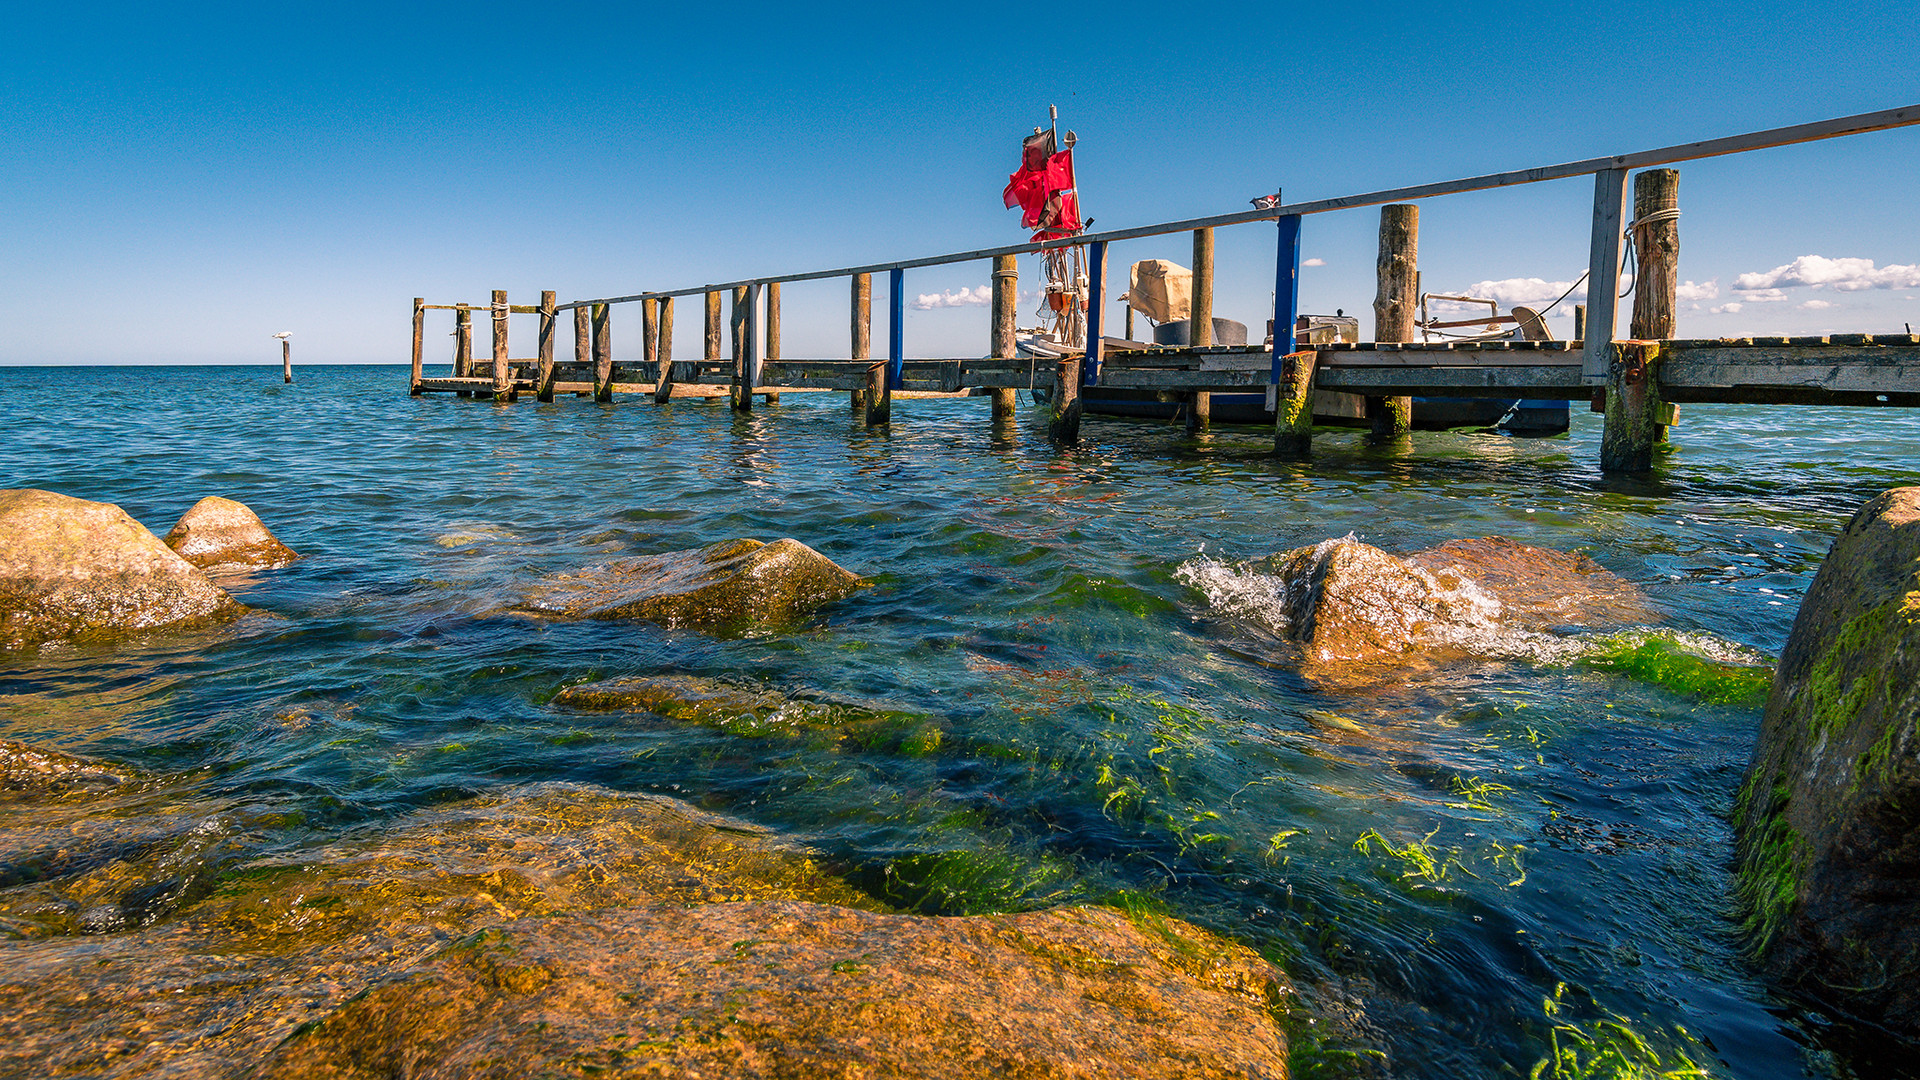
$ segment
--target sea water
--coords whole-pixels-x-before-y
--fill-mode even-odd
[[[211,805],[191,872],[214,877],[253,858],[293,856],[429,805],[549,779],[668,795],[765,826],[818,851],[853,882],[901,909],[956,915],[1086,902],[1153,906],[1258,949],[1292,974],[1305,1004],[1293,1022],[1301,1072],[1349,1058],[1410,1078],[1523,1076],[1562,1048],[1634,1035],[1662,1056],[1741,1078],[1903,1074],[1837,1020],[1769,985],[1743,954],[1728,815],[1758,729],[1765,676],[1832,536],[1865,498],[1914,481],[1920,419],[1904,411],[1688,406],[1651,478],[1608,478],[1597,470],[1600,418],[1580,410],[1562,439],[1433,432],[1375,447],[1360,432],[1320,431],[1311,463],[1276,460],[1258,428],[1189,435],[1169,424],[1087,418],[1078,448],[1055,451],[1033,406],[996,427],[985,399],[895,401],[890,428],[863,429],[840,394],[794,394],[740,416],[720,402],[491,402],[408,396],[404,367],[307,367],[285,386],[276,367],[1,368],[0,483],[116,503],[158,533],[206,494],[243,500],[305,558],[286,568],[221,579],[255,614],[220,630],[0,655],[0,737],[177,778]],[[1566,633],[1355,690],[1317,687],[1295,669],[1248,560],[1347,534],[1397,553],[1487,534],[1586,554],[1645,590],[1659,618],[1624,638]],[[534,622],[512,612],[535,577],[628,555],[783,535],[809,544],[873,584],[797,626],[725,639],[642,624]],[[549,701],[565,685],[619,675],[689,674],[922,716],[937,737],[880,747],[798,741],[560,708]],[[170,918],[164,899],[133,911],[136,922]]]

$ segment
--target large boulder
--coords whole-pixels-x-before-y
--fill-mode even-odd
[[[797,540],[783,539],[768,543],[742,538],[691,550],[628,559],[544,579],[529,600],[536,612],[569,618],[642,619],[668,627],[724,632],[787,623],[820,606],[845,597],[861,586],[861,579]]]
[[[197,625],[237,614],[242,606],[116,505],[86,501],[38,489],[0,490],[0,648],[16,648],[54,640],[85,640],[141,629]]]
[[[1920,1036],[1920,795],[1920,547],[1920,486],[1884,492],[1861,508],[1834,543],[1801,605],[1777,669],[1754,755],[1736,806],[1740,882],[1754,944],[1774,971],[1815,996],[1829,997],[1911,1038]]]
[[[0,1073],[41,1076],[515,1077],[558,1075],[908,1077],[1286,1076],[1286,1042],[1274,1016],[1287,991],[1283,976],[1255,953],[1183,923],[1085,907],[1009,916],[946,918],[894,914],[767,831],[654,796],[625,796],[579,785],[547,785],[427,809],[300,857],[271,855],[230,871],[167,920],[106,935],[47,934],[9,943],[0,978]],[[100,869],[49,884],[41,901],[53,902]]]
[[[300,557],[283,544],[245,504],[218,496],[209,496],[201,500],[188,510],[164,538],[165,543],[188,562],[200,567],[272,568],[287,565]]]

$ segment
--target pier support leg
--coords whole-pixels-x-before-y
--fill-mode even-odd
[[[1673,169],[1652,169],[1635,174],[1633,190],[1634,235],[1636,258],[1635,297],[1628,336],[1637,340],[1666,340],[1676,336],[1678,241],[1678,171]],[[1664,406],[1653,436],[1656,442],[1667,442],[1668,427],[1678,410],[1670,405]]]
[[[641,303],[642,323],[642,378],[650,371],[655,394],[662,379],[658,346],[657,323],[658,299],[643,299]]]
[[[853,361],[871,361],[871,274],[854,274],[851,279],[850,354]],[[884,368],[871,366],[867,369],[865,385],[851,394],[853,412],[868,427],[890,423],[890,392],[886,386]]]
[[[1187,403],[1186,430],[1190,433],[1197,433],[1206,431],[1210,428],[1211,392],[1197,391],[1192,393]]]
[[[424,298],[416,297],[413,303],[413,332],[411,370],[411,396],[418,396],[422,395],[423,360]]]
[[[656,404],[665,404],[671,399],[673,384],[673,347],[674,297],[664,297],[659,300],[657,311],[657,346],[658,372],[653,399]]]
[[[573,308],[574,325],[575,364],[579,370],[590,370],[592,361],[591,350],[590,309],[585,305]],[[587,396],[583,393],[576,392],[576,397]]]
[[[1281,373],[1276,395],[1276,417],[1275,450],[1278,455],[1303,459],[1310,456],[1313,425],[1313,386],[1317,352],[1312,349],[1291,353],[1282,358]]]
[[[1211,227],[1194,230],[1192,237],[1192,276],[1189,330],[1189,343],[1194,349],[1213,346],[1213,315],[1214,231]]]
[[[778,362],[781,357],[781,283],[769,282],[763,286],[765,313],[764,351],[763,358],[765,362]],[[769,390],[764,393],[764,401],[771,406],[780,404],[780,393],[776,390]],[[756,366],[754,381],[757,387],[760,382],[760,374]]]
[[[1082,406],[1080,391],[1082,361],[1078,357],[1059,360],[1051,407],[1049,435],[1055,446],[1069,446],[1078,442]]]
[[[455,378],[471,378],[472,356],[472,341],[471,310],[462,306],[456,311],[455,354],[453,369]],[[459,390],[457,396],[463,398],[473,398],[473,392],[469,390]]]
[[[610,334],[610,306],[605,304],[594,304],[591,308],[592,342],[594,370],[595,400],[599,402],[612,402],[614,380]]]
[[[888,384],[887,367],[884,363],[874,363],[869,366],[866,373],[866,382],[863,390],[857,392],[861,401],[861,413],[866,427],[884,426],[890,424],[891,389]]]
[[[492,398],[495,403],[505,403],[516,398],[509,356],[508,341],[508,324],[510,311],[505,290],[492,290],[490,309],[492,325],[491,341],[493,356],[492,379]]]
[[[992,420],[996,423],[1010,421],[1016,418],[1016,389],[1008,387],[996,387],[991,389],[992,407]]]
[[[1381,207],[1376,268],[1377,290],[1374,306],[1376,342],[1408,342],[1416,340],[1415,318],[1418,304],[1418,206],[1413,204],[1390,204]],[[1373,440],[1401,439],[1411,431],[1412,397],[1393,397],[1366,397],[1365,406]]]
[[[730,327],[732,342],[733,373],[730,385],[730,404],[734,412],[751,412],[753,392],[749,338],[754,328],[750,313],[752,291],[746,286],[737,286],[732,290]]]
[[[1016,354],[1017,284],[1018,279],[1017,260],[1012,254],[994,257],[992,275],[992,321],[989,357],[1010,361]],[[1012,420],[1016,412],[1015,389],[1007,387],[992,389],[992,420],[996,423]]]
[[[541,292],[539,311],[538,346],[538,369],[536,393],[536,400],[544,403],[553,401],[555,377],[554,347],[557,294],[550,290]]]
[[[1601,453],[1601,470],[1611,473],[1642,474],[1651,471],[1653,450],[1665,423],[1671,419],[1671,406],[1661,400],[1656,382],[1660,348],[1656,342],[1627,342],[1616,345],[1608,373]]]
[[[709,365],[716,364],[721,358],[722,333],[721,294],[717,291],[710,291],[705,294],[705,323],[703,357],[703,362]],[[697,372],[693,382],[699,384],[707,377],[703,374]]]

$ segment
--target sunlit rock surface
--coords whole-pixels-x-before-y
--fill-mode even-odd
[[[210,496],[202,499],[186,512],[164,539],[165,543],[188,562],[203,568],[226,567],[269,568],[284,566],[300,557],[279,541],[250,508],[240,502],[216,496]]]
[[[1776,674],[1753,759],[1736,809],[1742,889],[1748,906],[1748,927],[1773,970],[1807,993],[1836,1000],[1914,1039],[1920,1033],[1920,751],[1920,487],[1889,490],[1863,506],[1834,544],[1800,607]]]
[[[535,611],[568,618],[641,619],[669,627],[729,632],[789,622],[821,606],[847,596],[861,586],[861,579],[797,540],[783,539],[768,543],[743,538],[696,549],[623,560],[547,578],[534,591],[529,604]]]
[[[423,810],[297,857],[195,858],[178,837],[128,845],[116,859],[49,867],[27,892],[43,907],[97,888],[100,873],[121,862],[123,883],[166,876],[193,862],[202,870],[181,907],[121,925],[19,928],[0,948],[0,1074],[47,1076],[525,1077],[534,1075],[743,1076],[1285,1076],[1286,1045],[1273,1015],[1288,993],[1281,975],[1255,954],[1172,919],[1134,922],[1114,910],[1075,908],[1023,915],[935,918],[884,913],[882,905],[767,831],[665,799],[555,783]],[[211,808],[157,788],[145,813],[161,835],[167,806],[191,818]],[[215,811],[187,834],[243,843],[250,828]],[[67,813],[50,831],[70,830],[79,801],[60,796]],[[21,843],[33,820],[15,814],[9,843]]]
[[[582,711],[640,713],[713,728],[744,737],[785,737],[846,742],[869,748],[883,746],[916,757],[939,748],[943,737],[938,721],[925,715],[844,702],[789,695],[765,686],[750,686],[731,681],[680,674],[652,676],[632,676],[566,687],[553,698],[554,704]]]
[[[0,490],[0,648],[16,648],[50,641],[94,639],[136,630],[197,625],[239,614],[242,606],[118,507],[34,489]]]

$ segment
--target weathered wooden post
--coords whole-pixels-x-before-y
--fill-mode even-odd
[[[1067,357],[1058,360],[1055,385],[1050,408],[1049,437],[1056,445],[1065,446],[1077,443],[1082,409],[1080,390],[1082,363],[1080,357]]]
[[[1586,305],[1577,303],[1574,307],[1574,326],[1571,340],[1578,341],[1584,341],[1586,329]]]
[[[466,304],[460,304],[456,310],[454,377],[459,378],[467,378],[471,376],[472,357],[472,341],[471,310]],[[456,391],[458,397],[469,398],[474,396],[473,391],[466,389]]]
[[[281,340],[283,347],[283,384],[291,384],[293,380],[290,361],[290,343],[291,331],[273,335]]]
[[[1189,343],[1193,348],[1210,347],[1213,343],[1213,314],[1214,231],[1211,227],[1194,230],[1192,238],[1193,271],[1189,326]],[[1193,392],[1188,404],[1186,428],[1190,433],[1205,430],[1210,422],[1210,392]]]
[[[1626,192],[1624,169],[1605,169],[1596,172],[1588,277],[1588,317],[1583,338],[1582,377],[1587,385],[1599,385],[1607,379],[1610,368],[1617,360],[1612,344],[1617,321],[1616,312]]]
[[[1317,350],[1307,349],[1282,356],[1276,395],[1276,419],[1275,450],[1278,455],[1303,459],[1310,455],[1313,424],[1313,388]]]
[[[989,354],[997,359],[1011,360],[1016,354],[1017,284],[1018,280],[1017,259],[1015,255],[1001,255],[994,258],[992,276],[992,337]],[[992,419],[997,422],[1012,419],[1016,413],[1016,390],[1012,387],[993,387],[992,392]]]
[[[1669,168],[1644,171],[1635,176],[1633,229],[1636,254],[1635,301],[1629,329],[1630,342],[1618,348],[1608,370],[1601,455],[1603,471],[1638,473],[1651,470],[1654,445],[1665,440],[1667,426],[1677,420],[1677,409],[1662,400],[1658,390],[1659,342],[1674,336],[1677,293],[1678,217],[1677,196],[1678,172]]]
[[[595,400],[599,402],[612,402],[614,383],[610,326],[610,304],[593,304],[591,311],[592,339],[594,368]]]
[[[508,328],[510,310],[505,290],[493,290],[490,307],[492,326],[491,342],[493,357],[492,379],[493,389],[493,399],[497,404],[512,400],[514,384],[509,361]]]
[[[853,274],[851,289],[851,344],[852,360],[866,363],[863,387],[852,392],[853,412],[862,418],[863,424],[868,427],[884,425],[890,422],[891,393],[886,382],[884,365],[871,363],[871,274]]]
[[[780,282],[768,282],[762,287],[765,297],[765,321],[763,361],[777,363],[780,359]],[[764,396],[767,404],[776,406],[781,401],[778,391],[767,391]],[[758,388],[761,383],[761,371],[756,367],[754,383]]]
[[[703,362],[709,365],[717,363],[721,358],[722,332],[721,307],[721,294],[717,291],[710,291],[705,294],[705,332]],[[696,378],[694,382],[699,383],[702,379]]]
[[[655,404],[664,404],[670,401],[673,384],[674,297],[668,296],[660,299],[658,307],[657,352],[659,365],[654,398]]]
[[[1376,342],[1409,342],[1417,340],[1415,319],[1418,308],[1418,245],[1419,207],[1413,204],[1392,204],[1381,207],[1376,268],[1377,292],[1374,304]],[[1392,439],[1406,436],[1411,430],[1412,398],[1407,396],[1387,397],[1369,396],[1365,398],[1365,409],[1374,439]]]
[[[413,302],[412,327],[413,331],[412,344],[410,393],[413,397],[422,395],[423,360],[424,298],[416,297]]]
[[[730,322],[733,368],[730,384],[730,398],[732,409],[737,412],[750,412],[752,408],[752,378],[749,341],[752,335],[751,290],[746,286],[737,286],[732,289]]]
[[[539,308],[538,349],[538,368],[536,400],[540,402],[552,402],[554,394],[555,370],[554,342],[556,327],[556,292],[549,290],[541,292]]]
[[[586,305],[578,305],[573,308],[574,323],[575,364],[578,369],[583,372],[591,371],[591,352],[590,311]],[[577,392],[575,396],[587,396]]]
[[[660,370],[657,331],[657,314],[658,300],[651,298],[641,300],[642,322],[642,350],[643,372],[650,369],[653,373],[652,379],[656,393],[661,379]]]

